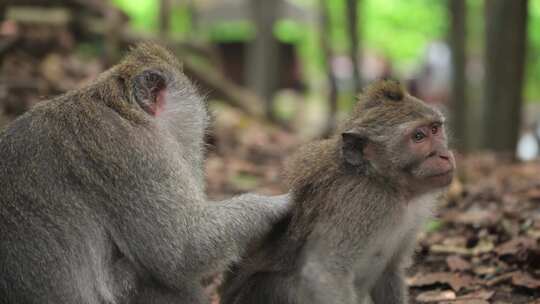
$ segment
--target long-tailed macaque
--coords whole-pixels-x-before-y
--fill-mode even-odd
[[[203,136],[209,120],[205,104],[181,70],[181,66],[171,53],[158,46],[143,44],[131,51],[121,63],[105,72],[89,85],[40,104],[16,120],[0,133],[0,303],[146,303],[205,303],[200,281],[203,276],[223,269],[230,263],[239,259],[252,241],[262,237],[288,210],[286,197],[265,197],[249,194],[223,202],[208,202],[204,193],[203,152]]]
[[[260,250],[234,267],[228,275],[222,289],[222,303],[227,304],[360,303],[370,296],[375,304],[389,303],[400,304],[407,303],[407,294],[402,275],[404,263],[412,252],[417,234],[438,196],[451,182],[455,165],[453,154],[448,148],[444,127],[444,118],[439,111],[406,93],[399,83],[392,81],[379,81],[365,90],[350,117],[332,137],[306,145],[297,152],[287,166],[293,204],[292,216],[289,222],[278,224]]]

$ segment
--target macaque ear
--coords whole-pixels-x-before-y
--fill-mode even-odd
[[[342,133],[342,151],[345,161],[351,165],[356,166],[363,166],[366,161],[365,149],[368,147],[369,141],[365,131],[359,128],[355,128]]]
[[[166,89],[167,83],[165,76],[159,71],[150,69],[144,71],[135,77],[133,85],[134,85],[134,95],[137,102],[144,110],[153,115],[156,115],[159,110],[163,105],[164,101],[163,93]]]

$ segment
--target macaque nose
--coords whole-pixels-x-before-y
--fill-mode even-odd
[[[445,151],[440,151],[434,150],[428,154],[428,158],[435,157],[439,156],[438,157],[444,160],[450,160],[450,156],[449,152]]]
[[[439,156],[441,159],[448,160],[450,159],[450,155],[446,152],[443,152],[439,153]]]

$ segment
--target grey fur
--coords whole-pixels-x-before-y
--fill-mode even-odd
[[[204,193],[203,150],[203,137],[208,121],[205,105],[181,70],[181,66],[171,54],[162,48],[147,44],[135,48],[121,64],[104,73],[92,84],[38,105],[8,126],[0,135],[0,303],[126,303],[130,301],[153,303],[202,303],[206,301],[199,282],[203,276],[223,269],[230,263],[239,259],[254,241],[261,238],[287,211],[287,198],[245,195],[222,202],[208,202]],[[149,71],[157,73],[166,84],[165,97],[168,104],[161,118],[152,117],[139,106],[144,98],[155,98],[155,92],[136,81],[137,77]]]
[[[453,156],[447,149],[445,136],[441,133],[424,143],[411,144],[411,135],[416,128],[441,123],[442,118],[439,112],[403,91],[399,84],[389,81],[382,81],[369,87],[361,97],[350,118],[344,122],[340,132],[325,140],[312,142],[297,151],[287,166],[294,205],[291,218],[277,225],[264,246],[232,269],[227,276],[222,289],[222,304],[319,304],[328,303],[343,304],[362,303],[371,296],[375,304],[407,304],[407,293],[402,277],[402,270],[413,250],[417,233],[428,216],[439,194],[451,181],[454,164]]]

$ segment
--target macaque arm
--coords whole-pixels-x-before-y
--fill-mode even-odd
[[[285,217],[289,210],[291,205],[289,195],[269,196],[259,195],[250,193],[238,196],[219,202],[209,202],[205,204],[204,214],[199,218],[209,221],[209,223],[201,223],[202,229],[207,231],[200,233],[200,240],[204,240],[207,244],[193,240],[201,246],[210,246],[216,249],[210,252],[215,254],[212,260],[220,261],[225,266],[239,259],[248,247],[254,241],[263,238],[272,228],[278,221]]]
[[[391,267],[387,268],[377,281],[371,291],[370,294],[374,304],[402,304],[407,303],[407,292],[403,277],[401,268],[396,266]]]
[[[394,256],[386,267],[384,271],[380,276],[371,290],[370,295],[373,301],[373,304],[403,304],[408,303],[408,290],[404,280],[403,270],[410,262],[410,256],[414,249],[415,233],[410,233],[403,238],[401,246],[402,250]]]
[[[408,289],[404,280],[403,269],[409,266],[411,262],[410,258],[414,250],[416,235],[416,229],[412,229],[401,241],[400,246],[401,250],[393,256],[383,272],[371,290],[370,295],[374,303],[375,304],[383,304],[387,303],[396,304],[403,304],[408,303]],[[420,226],[421,221],[420,220],[416,223]]]
[[[173,209],[163,210],[154,204],[143,209],[139,208],[132,209],[132,213],[125,213],[122,229],[127,250],[122,250],[125,254],[134,253],[129,258],[150,272],[153,277],[170,288],[176,289],[180,286],[188,287],[195,278],[221,271],[229,264],[239,258],[250,243],[270,231],[272,225],[288,213],[288,195],[270,197],[251,194],[247,194],[220,202],[210,202],[192,203]],[[151,226],[155,229],[144,229]],[[145,224],[149,219],[153,222]],[[123,248],[120,241],[118,247]]]

